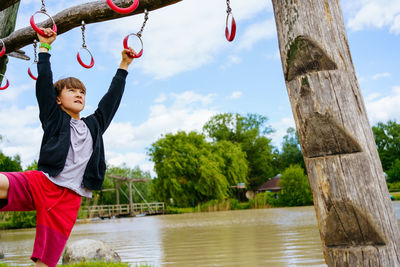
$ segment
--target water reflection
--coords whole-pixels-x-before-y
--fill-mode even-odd
[[[317,224],[313,207],[267,209],[174,215],[152,216],[100,221],[88,224],[79,224],[75,226],[71,236],[70,241],[78,240],[86,238],[101,240],[105,242],[117,251],[123,262],[127,262],[134,266],[139,263],[145,263],[157,266],[325,266]],[[16,265],[31,265],[30,258],[33,245],[34,229],[16,230],[1,231],[0,250],[4,251],[6,258],[2,261]],[[400,217],[400,202],[394,202],[396,217]]]

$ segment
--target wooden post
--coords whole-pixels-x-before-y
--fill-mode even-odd
[[[315,208],[326,261],[329,266],[400,266],[399,251],[400,234],[371,129],[351,58],[341,9],[338,0],[272,0],[274,11],[284,75],[294,117],[314,199]]]
[[[0,12],[0,39],[6,37],[11,34],[14,30],[19,6],[19,2],[17,2],[5,9]],[[8,62],[8,58],[7,56],[3,56],[0,60],[0,72],[1,74],[5,74],[6,70],[6,66]],[[2,81],[4,77],[0,75],[0,85]]]
[[[120,185],[119,181],[117,181],[115,182],[116,192],[116,200],[118,207],[120,204],[120,198],[119,193]]]
[[[132,180],[129,180],[128,184],[129,188],[129,208],[130,216],[133,216],[134,215],[133,206],[132,191]]]

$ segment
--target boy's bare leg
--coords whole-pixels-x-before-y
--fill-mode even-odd
[[[9,183],[9,181],[6,175],[0,174],[0,199],[7,199],[8,195]]]
[[[47,267],[49,266],[39,260],[37,260],[35,264],[35,267]]]

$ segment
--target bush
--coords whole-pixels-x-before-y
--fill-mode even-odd
[[[282,206],[299,206],[310,205],[313,203],[311,191],[308,181],[307,175],[304,174],[304,170],[298,165],[292,165],[284,171],[281,176],[280,185],[282,189],[278,196],[278,204]]]
[[[25,212],[12,212],[10,213],[11,221],[11,227],[9,228],[31,228],[36,226],[36,212],[34,211],[29,211]]]
[[[389,181],[387,184],[389,192],[399,192],[400,190],[400,182],[396,182],[390,183]]]
[[[254,199],[249,200],[249,204],[250,208],[268,208],[274,206],[279,206],[276,193],[269,192],[266,192],[262,193],[258,193],[255,197]]]
[[[396,159],[393,163],[389,170],[386,172],[388,176],[388,182],[394,183],[392,182],[400,182],[400,160],[398,159]]]

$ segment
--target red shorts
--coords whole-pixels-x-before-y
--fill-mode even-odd
[[[37,214],[35,242],[31,259],[35,261],[39,260],[51,267],[56,266],[65,246],[76,220],[78,211],[81,203],[81,196],[69,189],[55,185],[40,171],[28,171],[26,172],[21,172],[1,173],[8,177],[9,183],[8,199],[0,203],[0,211],[25,211],[36,210]]]

